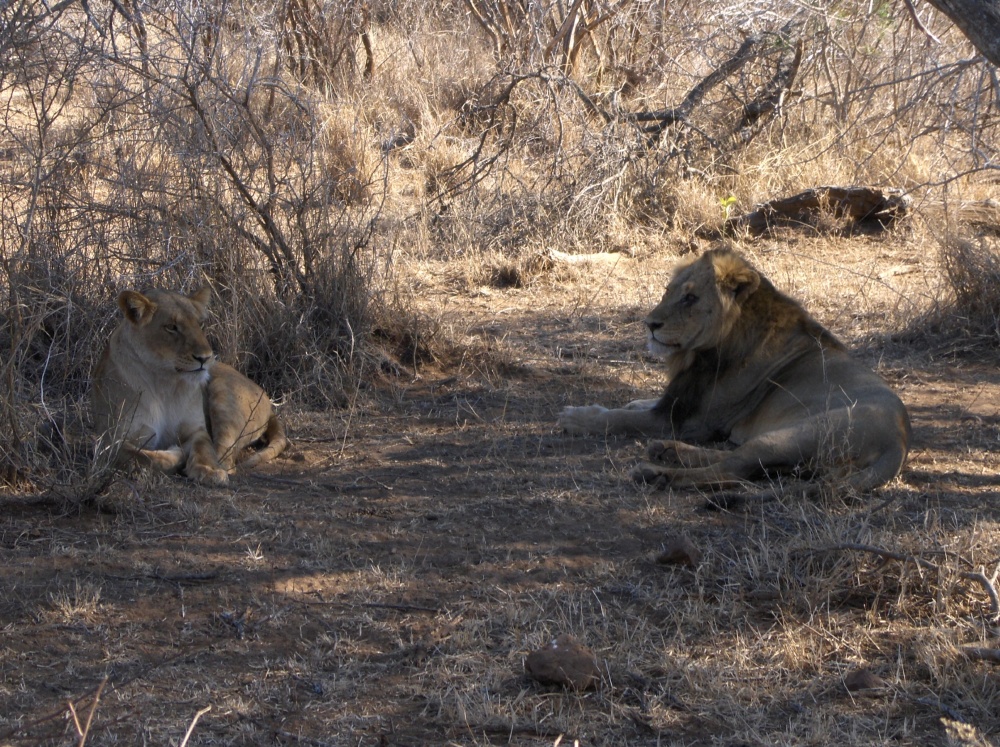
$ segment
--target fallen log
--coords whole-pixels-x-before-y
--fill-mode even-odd
[[[778,226],[816,226],[819,218],[829,216],[848,223],[847,228],[862,227],[886,228],[908,213],[911,205],[911,198],[900,189],[855,186],[849,187],[823,186],[807,190],[792,196],[773,200],[757,206],[751,213],[727,219],[725,226],[727,233],[746,232],[758,235]]]

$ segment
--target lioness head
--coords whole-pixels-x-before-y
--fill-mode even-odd
[[[761,276],[740,256],[728,249],[715,249],[707,252],[697,259],[679,266],[675,271],[660,302],[644,320],[648,328],[650,353],[664,357],[713,348],[726,338],[741,313],[741,304],[759,288]]]
[[[116,300],[126,320],[120,333],[145,365],[154,371],[174,375],[191,375],[193,381],[207,382],[209,372],[215,360],[214,353],[201,327],[201,322],[206,318],[211,292],[206,286],[189,296],[161,290],[149,290],[145,294],[134,291],[123,291]]]

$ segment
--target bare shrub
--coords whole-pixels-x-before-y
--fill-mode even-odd
[[[153,285],[188,288],[210,283],[216,288],[219,352],[277,394],[306,403],[341,403],[363,363],[383,260],[373,228],[381,212],[385,183],[380,161],[330,126],[325,97],[291,77],[278,9],[256,13],[242,7],[236,22],[224,22],[221,8],[172,4],[128,11],[124,5],[97,3],[30,16],[11,14],[4,28],[10,62],[0,74],[0,90],[6,113],[0,132],[8,167],[0,181],[0,286],[5,294],[2,418],[9,427],[0,450],[8,482],[34,474],[54,475],[41,441],[64,444],[62,462],[78,464],[85,423],[81,406],[91,368],[115,319],[112,299],[120,289]],[[310,58],[310,65],[339,65],[328,50]],[[357,26],[342,23],[345,35],[357,36]],[[349,45],[326,34],[326,43]]]

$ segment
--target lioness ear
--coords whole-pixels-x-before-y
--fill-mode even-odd
[[[201,321],[205,320],[208,314],[208,309],[212,296],[212,292],[210,286],[204,286],[189,296],[189,299],[194,305]]]
[[[117,297],[117,303],[125,318],[131,323],[137,326],[142,326],[150,320],[155,312],[157,307],[153,301],[136,291],[124,291]]]

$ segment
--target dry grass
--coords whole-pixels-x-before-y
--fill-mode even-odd
[[[627,477],[642,449],[633,439],[566,438],[552,427],[563,403],[622,402],[657,390],[658,367],[642,357],[638,319],[657,294],[672,257],[620,257],[540,271],[527,288],[458,288],[440,261],[412,261],[406,270],[423,291],[410,301],[465,358],[425,362],[379,394],[368,394],[349,409],[290,415],[296,450],[261,475],[239,478],[229,490],[208,489],[165,478],[120,478],[102,498],[103,513],[87,508],[71,513],[10,501],[5,519],[5,680],[0,737],[16,745],[59,742],[68,698],[84,713],[99,682],[108,677],[87,744],[181,739],[196,713],[208,705],[188,744],[398,744],[429,743],[480,744],[663,744],[929,744],[968,732],[987,742],[998,734],[994,665],[964,657],[964,647],[996,648],[995,621],[986,589],[962,574],[996,571],[1000,518],[994,508],[1000,382],[989,365],[947,369],[898,347],[863,349],[902,393],[914,416],[915,445],[904,476],[877,495],[858,499],[832,490],[815,500],[789,495],[720,512],[705,509],[708,495],[637,488]],[[815,288],[809,304],[839,334],[861,344],[875,339],[896,294],[919,294],[923,272],[887,275],[911,251],[912,235],[877,241],[844,238],[745,246],[782,286]],[[537,685],[522,674],[525,654],[564,631],[580,637],[598,656],[607,674],[598,691],[577,694]],[[695,567],[663,565],[655,560],[671,537],[688,536],[703,555]],[[861,668],[879,678],[867,690],[848,689]],[[815,270],[832,253],[841,272]],[[873,278],[868,290],[858,293],[860,277]]]
[[[940,17],[924,19],[944,43],[927,47],[901,7],[879,4],[832,8],[633,2],[611,6],[496,2],[327,3],[305,0],[229,5],[145,4],[130,19],[110,3],[42,6],[25,0],[0,7],[0,164],[0,481],[0,744],[524,744],[981,744],[1000,736],[996,666],[962,649],[997,649],[997,622],[988,589],[996,584],[1000,418],[994,199],[995,97],[989,73]],[[858,498],[829,485],[813,500],[794,494],[710,511],[711,495],[637,488],[627,477],[642,448],[633,439],[567,439],[552,426],[561,406],[655,396],[662,373],[642,352],[641,318],[656,301],[675,257],[707,247],[727,218],[759,202],[823,184],[902,186],[914,195],[916,217],[888,233],[846,237],[823,221],[736,244],[899,389],[914,418],[915,444],[903,477],[874,496]],[[90,367],[115,321],[112,297],[126,286],[194,287],[209,282],[217,293],[210,333],[219,351],[276,395],[296,448],[282,460],[219,491],[156,475],[115,472],[89,445],[86,397]],[[594,649],[607,675],[599,690],[579,694],[536,685],[522,674],[525,654],[567,631]],[[759,51],[679,120],[655,133],[629,115],[678,107],[701,80],[735,54],[747,32],[761,35]],[[748,124],[745,115],[803,40],[804,55],[780,111]],[[695,567],[657,563],[664,545],[684,535],[702,552]],[[561,32],[566,6],[583,13],[574,33]],[[879,677],[869,689],[848,688],[862,668]]]
[[[1000,295],[997,290],[1000,279],[1000,257],[995,237],[981,236],[974,240],[951,238],[941,249],[942,265],[954,295],[951,311],[957,327],[970,337],[979,338],[988,345],[995,346],[1000,342]]]

